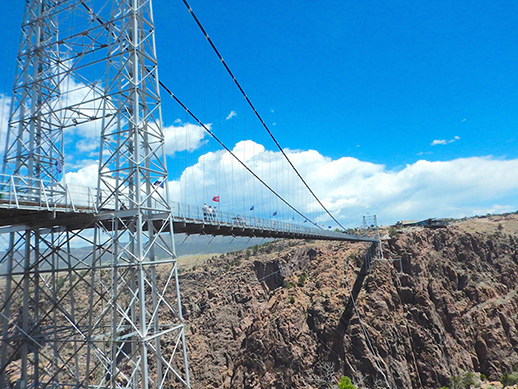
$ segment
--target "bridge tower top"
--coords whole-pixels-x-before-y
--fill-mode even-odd
[[[59,47],[59,27],[56,22],[57,14],[51,5],[53,1],[27,1],[21,32],[21,36],[17,59],[17,72],[14,80],[12,101],[3,168],[4,173],[58,183],[63,175],[64,157],[63,142],[63,129],[67,127],[67,121],[62,106],[64,79],[67,74],[67,67]]]

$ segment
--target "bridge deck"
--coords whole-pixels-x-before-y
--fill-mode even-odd
[[[228,212],[221,212],[216,215],[208,216],[203,214],[201,207],[190,206],[174,203],[172,213],[173,229],[174,233],[217,235],[274,238],[290,238],[324,240],[355,241],[374,242],[373,238],[353,235],[273,220],[254,217],[244,217]],[[40,228],[61,228],[71,230],[86,229],[93,228],[96,222],[101,221],[107,229],[114,228],[113,220],[119,219],[128,220],[133,217],[135,210],[101,210],[97,213],[93,208],[82,206],[71,207],[57,204],[51,207],[46,204],[41,204],[25,200],[15,204],[9,203],[4,199],[0,199],[0,233]],[[156,228],[168,231],[170,226],[166,226],[162,229],[163,223],[169,223],[169,214],[165,212],[154,214],[151,219]]]

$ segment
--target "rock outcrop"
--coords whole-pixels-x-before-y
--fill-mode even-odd
[[[365,244],[337,243],[277,242],[236,253],[214,257],[201,268],[180,274],[186,320],[193,388],[323,388],[345,374],[364,387],[437,388],[448,383],[449,378],[463,371],[479,372],[494,380],[518,364],[518,229],[507,228],[507,220],[498,220],[485,229],[471,228],[472,224],[457,223],[445,229],[436,230],[418,229],[407,231],[383,243],[384,257],[401,261],[377,260],[357,300],[354,313],[347,326],[340,326],[340,320],[366,248]],[[508,224],[517,223],[517,218],[511,218]]]

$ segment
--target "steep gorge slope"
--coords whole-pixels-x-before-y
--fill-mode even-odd
[[[357,302],[357,311],[345,326],[339,323],[365,249],[364,244],[336,243],[275,242],[252,250],[214,257],[203,266],[180,274],[184,306],[189,327],[187,331],[194,388],[319,388],[345,374],[367,387],[386,387],[387,382],[394,388],[438,388],[462,370],[482,373],[496,380],[518,362],[518,220],[515,214],[498,219],[479,219],[454,224],[442,230],[414,229],[384,242],[385,258],[401,258],[402,270],[397,261],[376,261]]]

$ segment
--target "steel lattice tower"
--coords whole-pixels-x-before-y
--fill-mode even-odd
[[[37,213],[40,208],[42,221],[34,222],[34,216],[20,215],[18,224],[7,230],[10,235],[9,249],[0,262],[2,300],[0,308],[1,352],[0,387],[63,388],[149,388],[190,387],[184,329],[174,246],[172,217],[168,195],[158,76],[151,0],[27,0],[18,57],[3,171],[9,175],[1,184],[15,189]],[[99,167],[94,221],[89,229],[73,227],[77,212],[59,223],[52,222],[69,195],[64,174],[64,138],[68,132],[78,131],[94,124],[100,128]],[[92,250],[82,255],[71,246],[77,241],[91,244]]]

